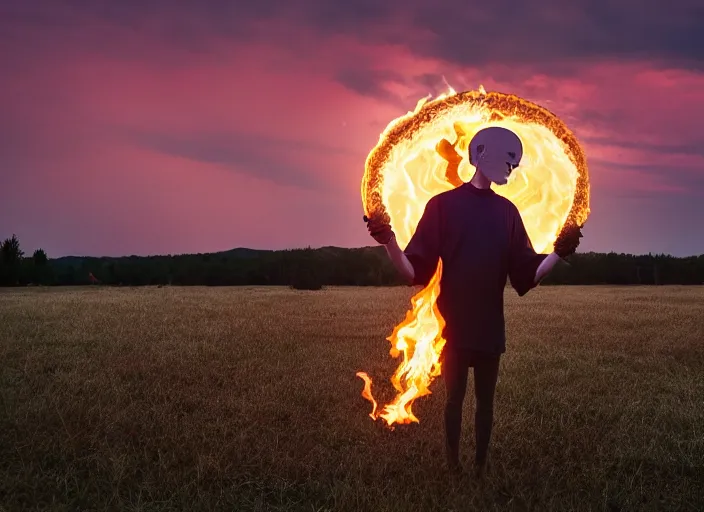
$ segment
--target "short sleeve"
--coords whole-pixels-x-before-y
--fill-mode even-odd
[[[433,197],[428,202],[411,239],[404,252],[414,269],[414,279],[412,284],[426,286],[434,275],[437,268],[440,256],[441,224],[440,212],[437,197]]]
[[[536,286],[535,279],[537,269],[548,255],[536,253],[530,240],[519,212],[514,207],[511,225],[511,234],[509,264],[509,278],[512,286],[521,297]]]

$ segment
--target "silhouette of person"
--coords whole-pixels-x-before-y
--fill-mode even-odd
[[[475,422],[476,453],[474,462],[476,474],[481,477],[485,474],[493,421],[493,406],[501,356],[505,351],[504,290],[508,278],[519,296],[523,296],[543,279],[559,260],[575,253],[582,236],[581,226],[565,226],[555,242],[553,253],[547,255],[535,253],[517,207],[511,201],[495,193],[490,187],[491,183],[503,185],[522,159],[522,143],[514,133],[504,128],[490,127],[479,131],[469,143],[469,160],[476,170],[471,180],[430,199],[407,247],[403,251],[399,246],[387,217],[366,219],[370,235],[385,248],[396,269],[412,284],[426,286],[436,271],[439,258],[444,262],[437,305],[446,323],[443,333],[446,344],[441,355],[442,373],[446,388],[445,423],[447,464],[452,471],[461,472],[459,450],[463,404],[466,391],[469,368],[473,368],[476,401]],[[447,178],[453,182],[460,181],[456,171],[460,159],[453,146],[446,141],[435,148],[448,162]]]

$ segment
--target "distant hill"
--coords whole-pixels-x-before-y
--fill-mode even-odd
[[[167,258],[190,257],[211,257],[215,258],[222,257],[241,259],[253,259],[268,255],[293,253],[300,251],[311,251],[329,255],[336,255],[360,253],[385,253],[385,248],[378,246],[371,246],[356,248],[344,248],[332,246],[326,246],[318,248],[299,248],[295,249],[273,250],[243,248],[241,247],[228,250],[209,253],[194,253],[139,256],[134,255],[116,256],[65,256],[49,259],[53,264],[62,266],[80,264],[86,260],[97,260],[108,261],[147,258]]]
[[[216,253],[211,253],[216,255],[220,254],[224,254],[238,258],[255,258],[265,254],[273,252],[269,250],[260,250],[245,248],[236,248],[227,251]]]

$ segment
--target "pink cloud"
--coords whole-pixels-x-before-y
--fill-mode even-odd
[[[348,36],[323,36],[283,24],[270,25],[270,30],[289,31],[291,46],[210,39],[207,53],[177,51],[167,43],[109,25],[95,26],[56,46],[51,53],[35,52],[0,85],[0,112],[22,124],[24,137],[12,148],[13,174],[0,194],[0,216],[33,246],[46,245],[50,253],[119,254],[219,250],[239,246],[279,248],[308,245],[362,246],[369,243],[360,218],[359,186],[367,153],[377,143],[379,133],[393,119],[413,108],[418,99],[431,91],[424,79],[429,76],[441,84],[443,75],[455,89],[486,87],[522,95],[553,110],[562,117],[585,143],[592,166],[593,197],[620,187],[640,192],[704,193],[704,184],[698,189],[671,183],[652,169],[659,166],[684,168],[696,178],[704,167],[704,153],[667,152],[646,146],[695,146],[703,141],[698,127],[704,114],[704,74],[674,69],[657,69],[647,63],[591,62],[577,69],[572,77],[537,73],[504,65],[470,68],[415,56],[406,47],[365,44]],[[268,166],[265,173],[247,165],[247,147],[230,151],[225,159],[199,159],[192,153],[178,151],[180,142],[218,140],[224,145],[245,133],[258,152],[252,154]],[[377,84],[370,82],[370,94],[353,91],[337,78],[346,70],[381,74]],[[85,46],[104,29],[114,42],[100,47]],[[150,145],[150,136],[169,138],[171,150]],[[306,179],[322,184],[318,190],[305,187]],[[373,94],[372,84],[388,95]]]

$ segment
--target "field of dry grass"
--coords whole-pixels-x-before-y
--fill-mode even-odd
[[[453,481],[444,474],[442,423],[444,392],[441,379],[434,384],[435,393],[414,405],[421,423],[388,431],[368,418],[369,404],[361,398],[362,383],[354,374],[363,369],[375,379],[375,392],[388,399],[392,395],[388,379],[398,362],[389,357],[386,336],[405,315],[412,289],[330,289],[319,292],[298,292],[281,288],[117,288],[0,290],[0,510],[365,510],[382,511],[467,510],[704,510],[704,288],[666,287],[657,288],[543,287],[520,299],[507,290],[508,351],[503,360],[497,394],[495,432],[492,444],[493,472],[483,486],[469,477]],[[465,410],[463,449],[468,458],[473,449],[471,391]]]

